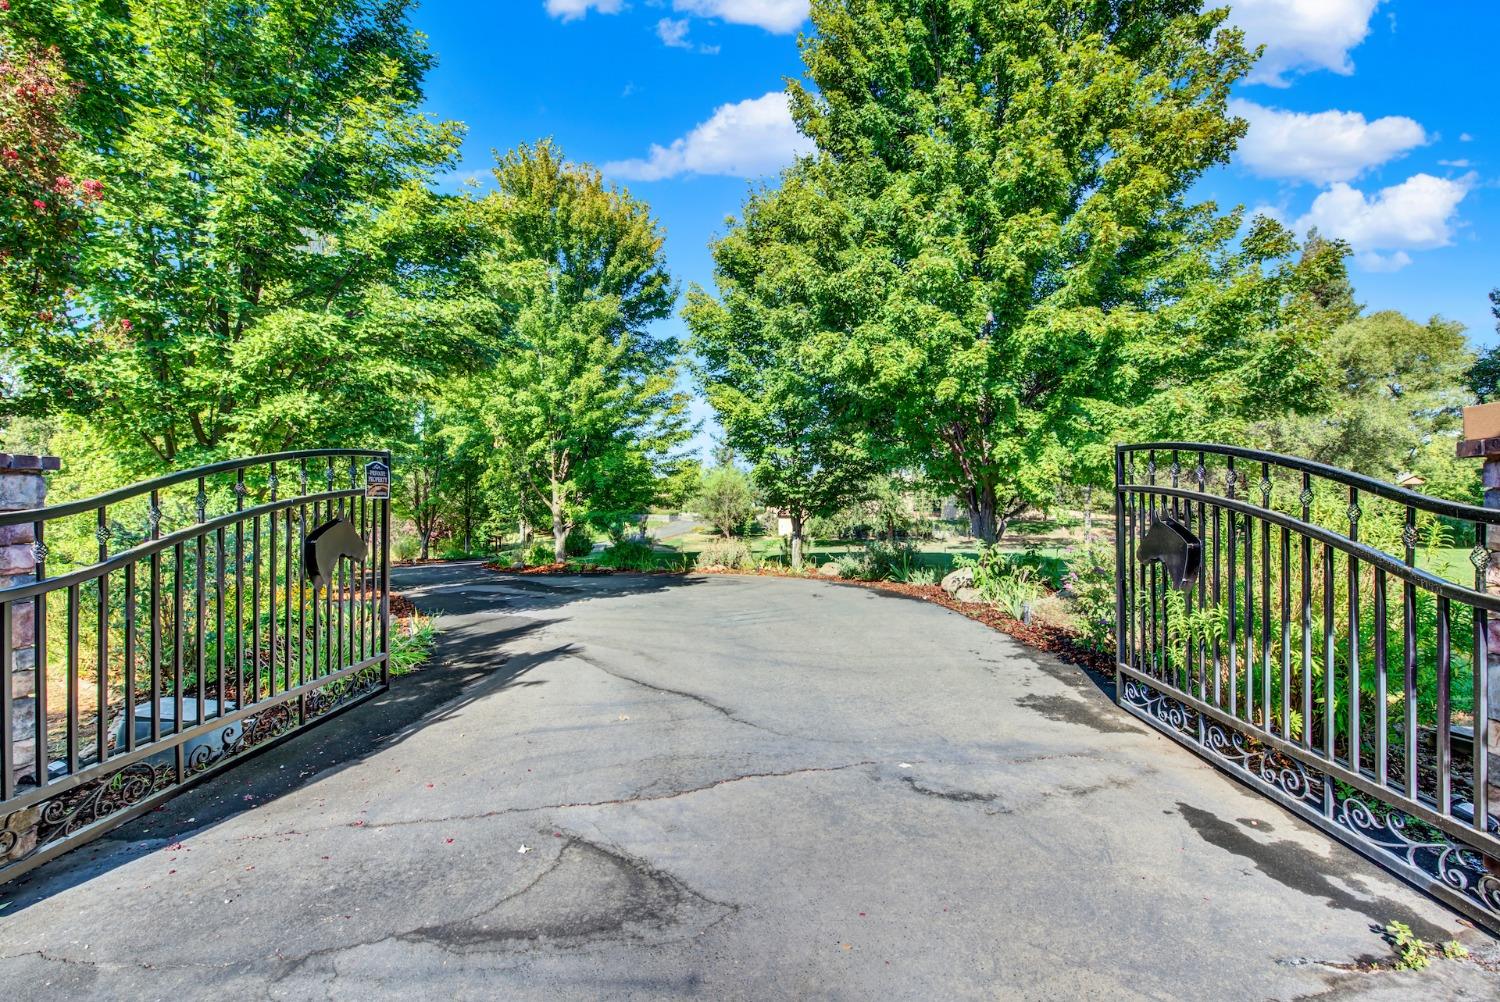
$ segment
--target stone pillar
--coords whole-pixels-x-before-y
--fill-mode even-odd
[[[34,602],[18,603],[12,610],[12,719],[8,736],[11,743],[13,771],[18,780],[35,781],[37,756],[35,733],[36,687],[38,677],[35,653]],[[0,453],[0,511],[26,510],[43,507],[47,490],[45,474],[57,470],[60,464],[58,458]],[[36,580],[37,554],[33,525],[27,524],[0,527],[0,589]],[[0,722],[0,734],[4,734],[4,722]]]
[[[1482,459],[1485,507],[1500,509],[1500,403],[1464,408],[1464,439],[1458,443],[1458,457]],[[1491,616],[1487,622],[1487,640],[1488,662],[1485,666],[1489,720],[1475,720],[1476,729],[1483,728],[1488,755],[1488,793],[1490,813],[1500,812],[1500,616]],[[1483,546],[1490,551],[1485,575],[1486,591],[1500,595],[1500,527],[1489,526]]]

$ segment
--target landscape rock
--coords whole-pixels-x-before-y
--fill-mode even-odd
[[[960,568],[949,573],[941,580],[941,587],[951,595],[956,595],[958,591],[965,588],[972,589],[974,578],[973,568]]]
[[[834,562],[829,562],[821,566],[818,572],[820,576],[828,578],[839,578],[843,575],[840,566]]]
[[[983,596],[979,590],[971,586],[965,586],[957,589],[953,594],[954,599],[960,602],[967,603],[979,603],[983,601]]]
[[[510,568],[514,570],[520,570],[525,568],[525,561],[517,560],[510,563]]]

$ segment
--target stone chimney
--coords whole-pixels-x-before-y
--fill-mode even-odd
[[[12,719],[7,737],[11,742],[13,772],[18,780],[35,781],[37,773],[36,722],[36,687],[38,678],[34,644],[36,631],[34,602],[26,601],[15,605],[12,611]],[[40,508],[44,505],[47,489],[45,474],[58,470],[61,462],[55,457],[0,453],[0,512]],[[0,528],[0,589],[36,580],[39,549],[35,542],[33,525],[24,523]]]

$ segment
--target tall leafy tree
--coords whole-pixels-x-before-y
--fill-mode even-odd
[[[494,440],[494,467],[520,491],[528,523],[551,525],[557,560],[564,560],[567,532],[592,513],[644,510],[657,494],[657,475],[671,448],[684,438],[685,395],[676,390],[676,342],[652,336],[648,325],[669,315],[677,294],[665,266],[662,230],[645,204],[604,182],[596,169],[568,162],[553,144],[520,147],[498,161],[495,191],[475,205],[479,224],[494,243],[484,252],[481,283],[503,323],[505,347],[503,362],[474,379],[467,391],[482,400],[481,412]]]
[[[1266,435],[1273,448],[1385,479],[1415,472],[1433,484],[1433,489],[1458,490],[1466,497],[1472,493],[1467,484],[1477,475],[1472,462],[1455,466],[1454,450],[1463,406],[1473,398],[1464,381],[1476,361],[1461,324],[1434,317],[1423,325],[1395,311],[1382,311],[1341,324],[1325,341],[1325,356],[1329,369],[1328,384],[1332,389],[1325,408],[1308,415],[1290,415],[1268,423]]]
[[[1279,302],[1280,291],[1254,282],[1255,258],[1291,252],[1285,236],[1262,231],[1249,256],[1230,251],[1240,219],[1188,201],[1187,192],[1206,169],[1226,161],[1246,125],[1225,112],[1229,89],[1253,63],[1239,32],[1222,27],[1225,10],[1205,11],[1193,0],[812,0],[815,32],[802,46],[810,83],[790,85],[793,115],[827,166],[825,212],[847,236],[836,267],[844,322],[812,342],[823,370],[859,396],[866,417],[899,446],[891,466],[919,466],[968,505],[974,535],[993,541],[1015,513],[1052,493],[1081,450],[1107,441],[1124,403],[1157,392],[1156,375],[1177,387],[1281,348],[1289,372],[1305,377],[1307,353],[1239,323],[1219,332],[1210,325],[1237,296]],[[1182,351],[1183,336],[1204,350]]]
[[[423,233],[440,202],[423,190],[427,178],[455,158],[461,130],[421,114],[421,81],[431,62],[422,36],[409,25],[410,0],[333,0],[311,4],[286,0],[159,0],[12,0],[9,18],[34,44],[54,47],[81,89],[71,123],[105,192],[77,267],[79,293],[61,331],[27,331],[9,347],[19,371],[19,406],[73,414],[95,426],[114,450],[145,465],[179,464],[224,453],[365,440],[394,433],[409,417],[401,403],[464,347],[452,343],[458,303],[431,292],[430,252],[442,244]]]
[[[691,344],[699,380],[723,427],[726,441],[749,465],[762,501],[788,513],[792,567],[801,567],[804,527],[810,518],[829,515],[859,497],[879,465],[868,424],[860,421],[855,401],[837,381],[831,380],[811,346],[819,336],[842,327],[838,296],[827,284],[837,278],[837,256],[843,248],[836,219],[823,212],[813,164],[804,164],[785,173],[779,190],[754,193],[746,202],[743,220],[713,247],[718,300],[696,287],[690,290],[684,315],[693,334]]]
[[[1500,396],[1500,348],[1492,346],[1480,353],[1466,379],[1466,384],[1479,402],[1489,402]],[[1500,287],[1490,292],[1491,311],[1497,322],[1496,327],[1500,333]]]

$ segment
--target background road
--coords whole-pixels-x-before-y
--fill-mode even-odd
[[[1391,956],[1377,928],[1398,919],[1432,942],[1457,937],[1493,961],[1495,945],[1440,907],[1121,713],[1090,677],[940,607],[831,582],[745,577],[514,577],[451,563],[399,569],[396,585],[442,619],[439,657],[429,670],[395,682],[391,692],[291,740],[0,892],[0,980],[5,998],[816,998],[1219,999],[1500,998],[1500,979],[1477,963],[1440,961],[1420,974],[1361,969]]]

